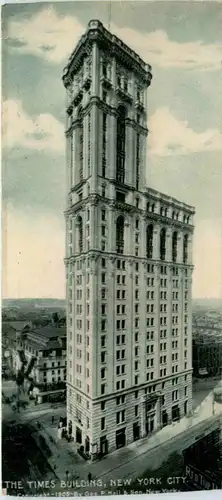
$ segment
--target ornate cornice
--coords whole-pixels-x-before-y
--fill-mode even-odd
[[[92,249],[87,251],[80,254],[76,254],[69,257],[65,257],[64,262],[66,266],[70,263],[73,264],[79,259],[84,260],[93,256],[92,258],[95,259],[95,255],[97,260],[100,257],[104,257],[111,260],[121,259],[125,260],[131,266],[137,262],[143,265],[151,264],[156,266],[156,269],[159,273],[161,265],[166,265],[172,271],[172,267],[177,267],[181,270],[187,269],[193,271],[194,267],[193,264],[187,264],[179,262],[174,263],[171,261],[165,261],[154,259],[146,259],[143,257],[136,256],[132,256],[127,254],[118,254],[114,252],[103,251],[98,249]],[[192,282],[191,278],[183,276],[181,280],[187,279]],[[173,276],[174,279],[179,279],[179,276]]]
[[[100,21],[95,20],[89,22],[87,31],[83,35],[76,46],[69,59],[67,66],[64,68],[62,77],[65,88],[69,86],[73,73],[75,74],[81,66],[85,55],[91,52],[93,43],[96,42],[99,47],[104,51],[104,50],[121,62],[125,67],[132,71],[133,70],[148,87],[152,81],[151,67],[145,63],[138,55],[116,36],[111,34],[103,25]]]

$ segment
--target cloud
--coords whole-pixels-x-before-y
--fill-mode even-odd
[[[54,297],[63,298],[65,295],[65,267],[63,262],[65,251],[65,242],[64,223],[50,213],[45,212],[44,214],[40,215],[30,209],[28,213],[18,211],[8,204],[3,213],[3,284],[2,296],[6,297],[13,297],[17,298],[26,297]]]
[[[204,221],[200,221],[196,227],[194,233],[194,238],[193,257],[195,266],[193,276],[193,293],[194,297],[207,297],[211,298],[218,297],[222,297],[222,255],[221,251],[222,239],[222,224],[221,219],[215,220],[204,219]]]
[[[13,51],[31,54],[38,56],[52,63],[61,63],[66,61],[77,42],[79,38],[83,33],[85,28],[72,16],[59,16],[54,7],[48,7],[41,10],[29,18],[25,19],[20,19],[9,22],[7,37],[9,37],[9,44]],[[15,47],[15,41],[19,44]]]
[[[170,39],[165,31],[159,30],[145,34],[139,33],[127,28],[123,28],[118,30],[124,41],[126,43],[132,47],[135,51],[139,53],[141,57],[151,65],[156,65],[163,68],[168,68],[173,67],[175,68],[211,70],[217,70],[221,69],[221,57],[222,45],[221,43],[205,44],[200,40],[193,42],[189,42],[179,43]]]
[[[63,124],[50,114],[41,114],[34,118],[27,115],[23,110],[21,101],[17,100],[8,100],[3,103],[3,121],[2,130],[3,148],[20,148],[22,147],[39,151],[64,153],[64,128]]]
[[[149,148],[149,153],[152,155],[164,156],[179,155],[184,155],[206,151],[218,151],[222,149],[222,135],[218,129],[208,129],[203,132],[197,133],[189,127],[187,121],[180,121],[175,118],[167,107],[163,107],[156,110],[156,112],[149,118],[149,128],[150,132],[148,140]]]
[[[13,51],[32,54],[40,57],[52,63],[60,63],[65,62],[75,46],[78,40],[85,30],[85,27],[73,16],[68,15],[64,16],[59,15],[54,7],[47,7],[36,13],[30,18],[13,20],[9,22],[7,35],[9,45]],[[222,47],[221,43],[204,44],[202,40],[180,43],[169,39],[168,34],[162,30],[157,30],[146,34],[137,32],[136,30],[126,27],[120,28],[112,24],[112,31],[137,52],[150,64],[159,66],[163,68],[173,67],[189,69],[212,70],[216,70],[221,69],[221,55]]]

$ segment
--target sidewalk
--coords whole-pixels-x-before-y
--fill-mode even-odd
[[[70,472],[69,473],[69,480],[75,480],[81,478],[85,478],[86,471],[81,477],[81,472],[85,464],[85,460],[77,453],[77,446],[73,443],[69,443],[64,439],[58,439],[57,434],[57,426],[49,426],[45,427],[42,425],[41,429],[33,433],[33,436],[50,466],[53,470],[58,479],[62,481],[66,479],[66,471]],[[51,455],[50,458],[44,449],[40,440],[40,435],[44,438],[46,444],[51,451]]]

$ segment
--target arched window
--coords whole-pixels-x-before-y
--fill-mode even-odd
[[[162,228],[160,232],[160,260],[165,260],[166,254],[166,229],[164,228]]]
[[[83,180],[83,117],[82,108],[80,107],[78,112],[79,128],[79,134],[78,149],[78,153],[79,171],[79,182]]]
[[[148,259],[151,259],[153,255],[153,225],[151,224],[147,226],[146,237],[146,255]]]
[[[176,230],[174,233],[173,231],[172,240],[172,261],[175,262],[177,261],[177,242],[178,238],[177,235],[178,237]]]
[[[119,106],[117,113],[117,126],[116,149],[116,180],[121,183],[124,183],[125,177],[125,149],[126,135],[125,128],[126,110],[124,106]]]
[[[78,235],[77,240],[78,244],[78,248],[77,252],[82,253],[83,249],[83,229],[82,218],[79,216],[77,220],[77,233]]]
[[[123,216],[119,216],[117,219],[116,224],[116,252],[120,254],[123,254],[124,252],[124,218]]]
[[[183,242],[183,263],[185,263],[185,265],[188,261],[188,235],[184,235]]]

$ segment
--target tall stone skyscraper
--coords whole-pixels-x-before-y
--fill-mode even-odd
[[[63,73],[63,80],[67,95],[67,121],[66,126],[67,162],[66,258],[67,302],[67,419],[68,431],[92,458],[118,448],[182,417],[190,411],[192,406],[192,339],[191,306],[193,208],[177,200],[146,187],[146,168],[147,120],[147,90],[151,82],[151,68],[132,50],[95,20],[89,22],[87,30],[75,48]]]

